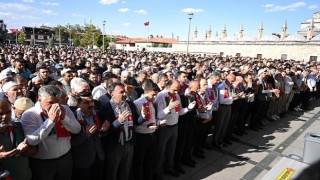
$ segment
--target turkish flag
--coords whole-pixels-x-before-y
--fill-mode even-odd
[[[149,26],[149,21],[147,22],[146,23],[145,21],[144,26]]]

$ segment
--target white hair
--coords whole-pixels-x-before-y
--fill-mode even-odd
[[[127,77],[131,76],[131,73],[128,71],[122,71],[121,73],[121,77]]]
[[[82,84],[86,84],[88,85],[87,81],[85,79],[76,77],[72,79],[70,83],[71,89],[72,89],[76,92],[78,92],[78,91]]]

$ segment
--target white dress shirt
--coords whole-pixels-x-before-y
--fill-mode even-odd
[[[31,108],[24,112],[21,121],[27,140],[29,145],[34,146],[38,145],[39,149],[36,155],[32,156],[35,158],[42,159],[51,159],[58,158],[67,153],[71,149],[70,137],[59,138],[55,135],[49,135],[52,129],[56,124],[48,118],[44,119],[41,115],[42,109],[39,102],[34,105],[36,106]],[[66,114],[65,115],[65,119],[61,121],[65,129],[67,129],[71,133],[76,134],[80,132],[81,128],[79,123],[72,112],[69,107],[62,105],[65,110]]]
[[[92,91],[92,95],[94,100],[98,100],[100,96],[101,96],[107,93],[107,90],[102,86],[104,85],[98,85],[100,86],[96,86]]]
[[[155,130],[148,128],[147,125],[151,123],[154,123],[158,125],[157,122],[156,117],[155,108],[153,104],[153,102],[148,102],[148,100],[142,95],[141,97],[134,101],[135,106],[136,105],[139,117],[140,120],[142,118],[141,113],[142,107],[144,103],[149,103],[149,107],[151,119],[147,121],[145,121],[141,124],[135,128],[135,131],[142,134],[147,134],[155,132]]]
[[[232,97],[233,93],[232,88],[229,87],[225,82],[224,80],[217,88],[219,93],[219,103],[225,105],[231,105],[233,103],[233,99]],[[224,97],[225,93],[226,90],[230,91],[228,92],[229,96],[228,97]]]
[[[164,91],[159,92],[155,100],[155,101],[157,105],[157,115],[159,120],[166,120],[166,124],[169,125],[175,125],[178,123],[178,119],[179,115],[187,114],[188,110],[187,108],[182,108],[180,98],[178,94],[175,94],[175,95],[180,102],[180,111],[178,112],[176,112],[175,108],[174,108],[170,110],[167,107],[166,101],[164,97],[169,96],[167,90],[162,90]]]

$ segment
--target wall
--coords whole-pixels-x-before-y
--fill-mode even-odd
[[[262,54],[262,57],[267,58],[280,59],[282,54],[287,54],[287,59],[304,60],[309,60],[310,56],[317,56],[318,61],[320,61],[320,42],[310,43],[312,42],[303,42],[299,43],[293,42],[214,42],[216,43],[210,42],[191,42],[189,45],[189,53],[200,54],[220,54],[220,52],[224,52],[224,55],[230,55],[234,56],[238,53],[241,53],[241,56],[246,56],[255,57],[259,54]],[[173,44],[173,52],[185,53],[187,48],[187,42],[181,42],[178,44]]]

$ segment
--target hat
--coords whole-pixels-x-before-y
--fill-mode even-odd
[[[14,107],[17,109],[22,110],[24,111],[29,109],[34,106],[34,104],[31,99],[24,97],[20,97],[22,98],[17,99],[14,104]]]
[[[4,92],[8,92],[9,89],[14,86],[19,85],[14,81],[10,81],[6,83],[2,86],[3,93]]]
[[[0,81],[1,81],[7,78],[12,77],[12,71],[10,69],[7,69],[3,70],[0,74]]]
[[[63,69],[61,72],[61,75],[63,75],[68,72],[69,72],[73,71],[69,68],[65,68],[67,69]]]
[[[263,69],[265,68],[261,69],[258,71],[258,76],[261,76],[259,75],[267,71],[267,69]]]
[[[60,64],[56,64],[55,67],[57,69],[63,69],[63,66]]]

